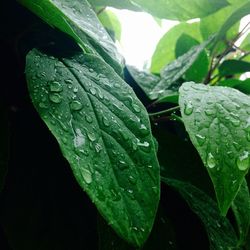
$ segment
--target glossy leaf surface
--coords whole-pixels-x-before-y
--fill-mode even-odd
[[[250,70],[250,63],[248,62],[241,61],[234,59],[236,60],[231,59],[233,60],[227,60],[223,61],[223,62],[218,68],[219,72],[221,76],[228,76],[242,73],[249,72]]]
[[[129,86],[115,73],[113,69],[96,56],[79,54],[66,59],[62,56],[57,58],[49,56],[37,50],[33,50],[28,54],[27,59],[26,73],[30,94],[35,107],[57,140],[64,156],[69,162],[79,185],[86,191],[101,213],[120,236],[132,244],[139,246],[145,241],[152,227],[159,199],[159,169],[149,122],[146,111]]]
[[[122,72],[121,66],[123,63],[123,58],[118,52],[112,40],[104,28],[100,23],[95,13],[91,8],[89,4],[86,0],[77,0],[73,1],[69,0],[42,0],[44,1],[36,0],[20,0],[18,1],[40,17],[50,25],[56,27],[70,36],[87,52],[95,54],[100,54],[104,59],[106,61],[113,66],[118,73]]]
[[[131,0],[131,2],[138,6],[142,9],[157,17],[167,19],[178,20],[183,21],[196,18],[200,18],[208,15],[219,10],[220,9],[228,5],[227,0],[219,0],[221,1],[213,0],[157,0],[159,1],[151,0]]]
[[[182,117],[187,131],[193,144],[199,153],[204,164],[212,180],[216,194],[220,210],[223,215],[226,214],[239,189],[245,176],[248,171],[250,163],[250,98],[242,93],[232,88],[220,87],[213,87],[188,82],[183,84],[180,90],[179,105],[180,103]]]
[[[182,23],[175,26],[166,33],[160,40],[157,45],[153,55],[152,58],[150,71],[154,73],[159,73],[163,67],[171,62],[175,59],[176,59],[175,54],[175,49],[176,43],[179,37],[183,34],[187,34],[200,42],[202,41],[202,38],[200,32],[200,28],[199,23],[194,23],[190,24],[186,23]]]
[[[206,194],[194,186],[188,183],[175,180],[171,179],[162,178],[163,182],[172,187],[176,189],[185,200],[193,211],[202,221],[207,232],[210,243],[210,249],[234,249],[237,245],[237,238],[233,228],[229,221],[225,218],[220,215],[219,211],[215,202]]]
[[[230,87],[237,89],[244,93],[249,95],[250,93],[250,80],[249,78],[245,80],[233,79],[233,78],[231,79],[227,79],[218,83],[219,86],[223,86]]]

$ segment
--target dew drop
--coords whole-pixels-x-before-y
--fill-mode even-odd
[[[121,195],[114,189],[110,189],[111,194],[112,198],[113,201],[117,201],[121,200]]]
[[[91,87],[90,89],[89,89],[91,94],[94,95],[96,94],[96,89]]]
[[[95,149],[98,154],[102,149],[102,148],[101,144],[97,143],[95,145]]]
[[[131,175],[129,177],[129,182],[134,185],[135,185],[137,181],[136,182],[136,178]]]
[[[39,105],[40,108],[47,109],[48,107],[44,102],[40,102]]]
[[[141,109],[137,104],[133,103],[132,106],[134,110],[136,113],[140,113],[141,111]]]
[[[212,169],[213,168],[216,166],[216,162],[214,157],[211,152],[210,154],[209,152],[207,159],[207,166]]]
[[[207,109],[206,108],[205,113],[207,116],[211,116],[216,114],[215,110],[211,109]]]
[[[72,101],[70,104],[70,109],[74,111],[78,111],[82,109],[83,106],[82,105],[80,102],[75,100],[76,101]]]
[[[248,151],[244,151],[241,156],[238,157],[237,162],[236,162],[239,169],[240,170],[244,171],[244,170],[248,169],[249,165],[249,153]]]
[[[51,102],[58,104],[61,102],[62,98],[60,94],[56,93],[53,93],[49,95],[49,98]]]
[[[89,140],[93,142],[94,141],[97,139],[95,132],[87,132],[87,137],[88,135]]]
[[[49,83],[49,90],[52,92],[61,92],[63,89],[62,85],[58,82],[56,81],[52,81],[50,82]]]
[[[147,128],[144,124],[141,124],[140,128],[140,132],[141,131],[144,136],[145,134],[145,136],[149,134],[149,130]]]
[[[104,126],[109,127],[110,125],[110,124],[109,120],[105,117],[102,118],[102,119]]]
[[[81,170],[81,174],[84,180],[87,184],[90,184],[92,181],[92,175],[90,171],[86,169],[82,168]]]
[[[186,102],[188,103],[185,103],[184,111],[185,115],[191,115],[193,112],[193,106],[191,102]]]
[[[124,161],[123,160],[119,160],[118,163],[118,168],[123,171],[124,170],[129,168],[128,164]]]
[[[199,134],[196,134],[195,136],[197,141],[199,145],[200,146],[204,145],[205,141],[206,141],[206,137]]]
[[[72,82],[74,81],[70,79],[66,79],[65,82],[65,83],[70,84],[74,83]]]

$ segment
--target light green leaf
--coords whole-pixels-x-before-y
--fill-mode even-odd
[[[44,1],[36,0],[19,0],[19,2],[32,11],[50,25],[59,29],[72,37],[86,52],[94,54],[100,54],[104,59],[106,61],[113,66],[116,71],[120,74],[122,72],[123,58],[118,52],[112,40],[104,28],[100,23],[95,13],[91,8],[89,4],[86,0],[77,0],[73,1],[69,0],[42,0]]]
[[[237,79],[227,79],[218,83],[219,86],[224,86],[234,88],[239,90],[244,93],[249,95],[250,93],[250,79],[242,80],[244,81]]]
[[[54,58],[36,50],[32,50],[27,56],[26,75],[30,94],[35,107],[50,130],[57,140],[64,156],[69,162],[79,184],[88,194],[100,212],[119,235],[132,244],[138,246],[142,245],[150,233],[156,212],[159,199],[159,168],[147,113],[145,109],[129,86],[115,73],[113,69],[98,57],[92,55],[82,54],[75,55],[68,59],[63,56]]]
[[[221,27],[215,39],[215,44],[214,42],[213,50],[217,46],[219,41],[224,40],[226,37],[227,31],[236,23],[242,18],[247,15],[250,14],[250,1],[248,1],[248,2],[236,9],[224,23]]]
[[[162,97],[156,100],[155,103],[171,103],[178,104],[179,97],[179,93],[177,92],[175,93],[173,93]]]
[[[176,43],[178,39],[183,33],[187,34],[200,42],[202,41],[202,38],[200,32],[200,27],[198,22],[197,22],[190,24],[186,23],[182,23],[175,26],[166,33],[159,41],[152,57],[151,66],[150,70],[154,73],[159,73],[164,66],[171,62],[176,58],[175,55],[175,49]]]
[[[114,32],[114,36],[116,40],[120,41],[121,37],[121,24],[118,18],[113,12],[109,10],[104,10],[106,11],[101,12],[98,16],[99,19],[102,24],[107,30],[109,32]]]
[[[190,0],[157,0],[159,1],[151,0],[131,0],[131,2],[138,6],[142,9],[159,18],[177,20],[183,21],[196,18],[200,18],[208,15],[219,10],[220,9],[228,5],[227,0]]]
[[[242,49],[245,51],[250,51],[250,32],[245,38],[241,44],[240,47]]]
[[[141,71],[139,70],[135,67],[131,66],[127,66],[127,68],[129,71],[131,75],[144,92],[149,98],[149,99],[153,99],[151,96],[151,92],[160,80],[160,77],[145,71]]]
[[[249,72],[250,70],[250,63],[248,62],[241,61],[232,59],[233,60],[227,60],[223,61],[223,63],[218,67],[219,71],[219,74],[222,76],[228,76],[242,73]]]
[[[162,178],[162,181],[168,185],[176,189],[185,200],[194,213],[198,216],[203,223],[205,228],[207,232],[210,243],[210,249],[216,250],[223,249],[236,249],[237,242],[237,238],[234,230],[227,218],[220,216],[219,211],[215,202],[205,193],[188,183],[172,179]]]
[[[167,95],[171,95],[178,90],[181,84],[177,82],[178,79],[184,75],[187,71],[193,64],[201,53],[205,48],[212,40],[212,37],[211,39],[191,48],[188,52],[181,56],[171,63],[166,66],[161,72],[161,80],[158,82],[150,93],[152,99],[156,99]]]
[[[141,9],[130,2],[132,1],[128,0],[96,0],[88,0],[89,3],[93,6],[108,6],[120,9],[127,9],[135,11],[137,11]]]
[[[229,208],[236,195],[249,168],[250,164],[250,98],[237,90],[225,87],[212,87],[188,82],[183,84],[180,89],[179,104],[180,104],[182,117],[187,131],[193,144],[199,153],[204,164],[212,180],[216,194],[220,211],[225,216]]]
[[[244,179],[242,184],[237,195],[232,204],[232,209],[234,213],[236,220],[238,228],[239,234],[239,241],[238,246],[242,246],[245,244],[249,230],[250,222],[250,196],[249,191],[246,180]]]
[[[190,81],[201,82],[207,74],[209,66],[209,63],[207,53],[204,51],[202,51],[192,65],[186,72],[183,77],[185,80]],[[199,45],[199,42],[195,39],[185,33],[181,35],[177,41],[175,50],[176,58],[177,58],[188,52],[191,48],[197,45]]]

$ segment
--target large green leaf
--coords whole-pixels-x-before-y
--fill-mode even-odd
[[[127,66],[128,69],[130,73],[136,82],[150,99],[153,99],[151,95],[151,92],[160,80],[160,77],[145,71],[141,71],[139,70],[135,67],[131,66]]]
[[[223,62],[219,67],[219,74],[222,76],[228,76],[242,73],[249,72],[250,70],[250,63],[248,62],[241,61],[231,59],[233,60],[227,60],[223,61]]]
[[[250,32],[245,38],[242,43],[241,42],[240,48],[246,51],[250,51]]]
[[[163,182],[164,182],[177,190],[180,194],[186,201],[190,207],[197,215],[202,221],[207,232],[210,243],[210,249],[216,250],[223,249],[236,249],[237,242],[237,238],[234,230],[232,226],[228,220],[220,215],[219,211],[215,202],[205,193],[188,183],[172,179],[162,178]]]
[[[0,139],[1,137],[0,144],[0,191],[1,191],[4,185],[5,178],[7,171],[7,166],[9,151],[9,131],[7,118],[7,114],[5,106],[0,102]]]
[[[236,219],[239,233],[239,241],[238,245],[242,246],[243,245],[244,245],[247,238],[248,233],[250,224],[250,197],[249,190],[245,178],[241,186],[237,195],[232,204],[232,208]]]
[[[157,17],[167,19],[178,20],[183,21],[196,18],[200,18],[208,15],[219,10],[220,9],[228,5],[227,0],[219,0],[221,1],[213,0],[157,0],[159,1],[151,0],[131,0],[131,2],[138,6],[142,9]]]
[[[234,89],[225,87],[212,87],[188,82],[183,84],[180,90],[179,102],[184,123],[187,131],[193,144],[197,149],[206,168],[213,182],[220,210],[223,215],[225,215],[235,197],[248,170],[250,165],[250,98],[242,93]]]
[[[207,45],[211,42],[212,38],[210,38],[210,39],[204,42],[203,43],[193,47],[186,53],[179,57],[174,61],[169,64],[165,67],[163,69],[161,72],[161,79],[154,87],[150,93],[150,95],[152,99],[156,99],[160,97],[163,97],[167,95],[171,95],[176,92],[179,88],[181,84],[177,82],[178,79],[184,75],[187,71],[193,64],[201,53],[205,49]]]
[[[208,72],[209,64],[207,53],[204,51],[202,51],[192,65],[186,72],[183,77],[185,80],[190,81],[201,82],[204,78]],[[198,41],[192,37],[184,33],[184,34],[181,35],[177,41],[175,50],[176,58],[177,58],[188,52],[191,48],[197,45],[200,45]]]
[[[111,35],[113,35],[116,40],[120,41],[121,37],[121,24],[118,18],[112,11],[108,10],[103,10],[98,16],[99,19],[103,26],[104,26],[110,35],[112,37]],[[112,34],[111,34],[109,33],[114,33]]]
[[[86,191],[101,213],[118,234],[131,243],[139,246],[145,241],[152,227],[159,199],[159,168],[156,156],[153,139],[150,130],[150,126],[146,111],[129,86],[116,74],[112,68],[96,56],[79,54],[69,58],[61,57],[57,58],[49,56],[37,50],[32,50],[27,57],[26,72],[30,95],[37,110],[57,140],[65,157],[69,162],[79,185]]]
[[[88,0],[89,3],[93,6],[109,6],[120,9],[127,9],[135,11],[137,11],[141,9],[130,2],[132,1],[128,0],[118,0],[120,1],[114,0]]]
[[[152,57],[151,68],[151,72],[155,73],[159,73],[163,67],[175,59],[175,49],[176,43],[178,39],[183,33],[187,34],[200,42],[202,41],[202,38],[200,32],[200,27],[198,22],[190,24],[186,23],[182,23],[175,26],[166,33],[159,41]]]
[[[36,0],[19,0],[19,2],[28,8],[33,12],[40,17],[50,25],[55,27],[59,29],[72,37],[75,41],[79,43],[83,49],[87,52],[95,54],[100,54],[107,62],[113,66],[118,73],[122,72],[121,66],[123,63],[123,58],[118,52],[112,40],[104,28],[100,23],[94,12],[91,8],[89,4],[86,0],[77,0],[73,1],[69,0],[42,0],[44,1]]]
[[[225,39],[226,37],[227,31],[236,23],[242,18],[247,15],[250,14],[250,3],[248,0],[248,2],[243,5],[242,5],[234,11],[224,23],[221,27],[216,37],[214,46],[213,49],[217,45],[219,41]]]
[[[249,95],[250,93],[250,80],[249,78],[245,80],[233,79],[234,78],[230,79],[227,79],[218,83],[219,86],[224,86],[234,88],[239,90],[244,93]]]

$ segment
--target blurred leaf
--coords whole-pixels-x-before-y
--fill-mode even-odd
[[[113,7],[119,9],[127,9],[135,11],[139,11],[141,9],[130,2],[132,1],[128,0],[88,0],[89,3],[93,6],[108,6]]]
[[[190,81],[201,82],[204,78],[208,72],[209,64],[207,53],[204,51],[202,51],[192,65],[186,72],[183,77],[185,80]],[[177,58],[188,52],[191,48],[197,45],[199,45],[199,42],[195,39],[185,33],[181,35],[177,41],[175,51],[176,58]]]
[[[177,25],[172,28],[167,32],[165,34],[159,41],[152,57],[151,66],[151,72],[155,73],[159,73],[164,66],[171,62],[176,58],[175,55],[175,49],[176,43],[179,37],[183,34],[187,34],[200,42],[202,41],[202,37],[201,37],[199,24],[200,23],[196,22],[191,24],[186,23],[182,23]]]
[[[202,221],[207,232],[210,243],[210,249],[216,250],[225,249],[235,249],[237,245],[237,238],[234,230],[227,218],[221,216],[216,204],[209,196],[194,186],[186,182],[182,182],[174,179],[168,179],[163,177],[162,180],[164,182],[168,185],[176,189],[187,203],[193,211],[200,219]]]
[[[141,71],[139,70],[135,67],[131,66],[127,66],[127,68],[129,71],[131,75],[144,92],[149,98],[150,99],[154,99],[152,98],[151,98],[151,94],[150,94],[152,90],[160,80],[160,77],[157,76],[145,71]]]
[[[181,108],[181,115],[187,131],[193,144],[196,148],[212,180],[216,194],[219,207],[222,215],[226,214],[240,187],[244,178],[248,171],[250,166],[250,125],[249,121],[250,103],[250,97],[234,89],[218,86],[208,86],[201,84],[197,84],[190,82],[186,82],[181,86],[180,91],[179,104]]]
[[[239,234],[239,241],[238,246],[242,246],[245,244],[249,230],[250,222],[250,196],[249,191],[246,180],[244,179],[238,192],[232,204],[232,209],[234,213],[236,220],[238,228]]]
[[[184,75],[187,71],[193,64],[201,53],[206,47],[213,39],[214,38],[210,38],[210,39],[198,45],[193,47],[186,53],[179,57],[174,61],[164,67],[161,72],[161,79],[155,86],[151,92],[150,91],[151,98],[156,99],[167,95],[171,95],[178,90],[181,84],[177,82],[178,79]]]
[[[169,95],[165,96],[164,96],[156,100],[155,103],[168,103],[166,102],[171,103],[178,104],[179,97],[179,93],[177,92]]]
[[[245,51],[250,51],[250,32],[245,38],[242,43],[241,42],[240,48]]]
[[[248,0],[248,2],[242,5],[233,12],[226,20],[220,28],[217,35],[215,39],[215,42],[213,46],[213,49],[215,49],[218,44],[219,41],[224,41],[222,40],[226,39],[226,35],[228,30],[245,16],[249,14],[250,14],[250,3]]]
[[[200,18],[208,15],[219,10],[220,9],[228,5],[227,0],[219,0],[221,1],[213,0],[191,0],[193,1],[187,0],[157,0],[159,1],[151,0],[131,0],[131,2],[138,6],[142,9],[153,15],[159,18],[184,21],[196,18]]]
[[[0,192],[1,192],[4,186],[5,179],[7,172],[8,165],[9,149],[9,130],[7,116],[7,112],[5,106],[0,102],[0,147]]]
[[[151,233],[148,239],[145,243],[141,250],[177,250],[176,241],[175,236],[174,229],[169,218],[165,215],[163,208],[159,206],[157,214],[153,228]],[[108,226],[106,222],[99,216],[98,220],[99,242],[99,250],[137,250],[132,247],[119,237],[110,226]]]
[[[233,88],[237,89],[242,92],[249,95],[250,93],[250,79],[243,80],[235,79],[227,79],[218,83],[219,86],[224,86]]]
[[[86,0],[77,0],[73,1],[63,0],[62,1],[56,0],[42,0],[44,1],[36,0],[18,0],[18,1],[37,15],[50,25],[56,27],[70,36],[78,43],[79,43],[86,52],[94,54],[99,54],[116,70],[118,74],[121,74],[123,65],[123,57],[119,54],[115,45],[110,37],[104,28],[100,23],[95,13],[91,8],[89,4]]]
[[[121,37],[121,24],[118,18],[112,11],[108,10],[103,10],[98,16],[99,19],[102,24],[107,30],[109,32],[114,32],[114,36],[116,40],[120,41]]]
[[[242,73],[249,72],[250,70],[250,63],[248,62],[236,60],[226,60],[218,67],[219,71],[219,74],[222,76],[229,76]]]

